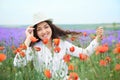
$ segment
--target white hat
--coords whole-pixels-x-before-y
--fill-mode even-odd
[[[32,24],[33,26],[39,23],[47,20],[52,21],[52,19],[51,19],[39,12],[39,13],[34,14],[33,17],[33,23]]]

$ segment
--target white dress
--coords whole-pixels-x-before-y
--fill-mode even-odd
[[[14,63],[13,61],[14,66],[19,66],[17,67],[24,66],[25,66],[29,60],[30,61],[33,60],[33,64],[36,70],[42,72],[43,72],[44,69],[50,69],[51,73],[52,71],[52,76],[51,80],[58,76],[58,74],[60,78],[65,78],[61,80],[67,80],[65,79],[68,73],[68,67],[66,63],[65,61],[64,63],[63,56],[66,54],[70,54],[72,56],[79,57],[79,53],[83,53],[89,56],[93,53],[94,53],[95,49],[99,44],[95,39],[94,39],[87,48],[84,49],[76,46],[69,42],[68,41],[60,40],[60,42],[59,46],[61,49],[59,53],[52,53],[51,50],[48,49],[45,44],[44,45],[41,41],[34,45],[41,48],[41,50],[39,51],[33,51],[30,46],[26,51],[25,49],[26,56],[23,58],[16,58],[21,56],[18,54],[17,53],[14,59]],[[71,52],[69,48],[71,47],[74,46],[75,50],[74,52]]]

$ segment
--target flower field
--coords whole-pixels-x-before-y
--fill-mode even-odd
[[[71,56],[67,56],[63,59],[67,62],[69,72],[69,76],[68,80],[78,80],[79,77],[82,80],[118,80],[120,75],[120,28],[116,29],[106,29],[105,27],[104,31],[104,35],[101,39],[100,41],[100,45],[96,48],[95,53],[91,56],[89,57],[85,55],[80,55],[79,58],[78,58]],[[52,72],[51,72],[47,69],[45,69],[43,73],[40,73],[35,70],[31,61],[26,66],[18,67],[14,67],[13,65],[13,61],[16,54],[16,50],[18,50],[18,46],[20,48],[22,43],[24,42],[25,36],[25,32],[24,34],[25,29],[23,28],[0,28],[0,80],[51,80],[52,75],[51,77]],[[84,34],[83,35],[79,37],[75,37],[69,36],[71,37],[67,40],[78,46],[80,46],[84,48],[95,38],[95,30],[77,30],[75,31],[80,31]],[[62,80],[61,78],[57,77],[53,80]],[[74,49],[71,49],[71,51],[74,51]],[[21,57],[24,57],[23,53]],[[37,50],[39,50],[38,47]]]

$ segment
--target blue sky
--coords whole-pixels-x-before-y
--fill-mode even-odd
[[[49,17],[53,19],[54,23],[59,24],[78,24],[95,23],[111,23],[115,22],[120,23],[120,0],[0,0],[0,24],[31,24],[32,22],[32,15],[37,12],[41,12],[48,16]]]

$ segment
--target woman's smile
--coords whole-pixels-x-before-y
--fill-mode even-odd
[[[43,34],[41,37],[44,39],[48,38],[49,34],[50,33],[45,33],[47,34]]]

